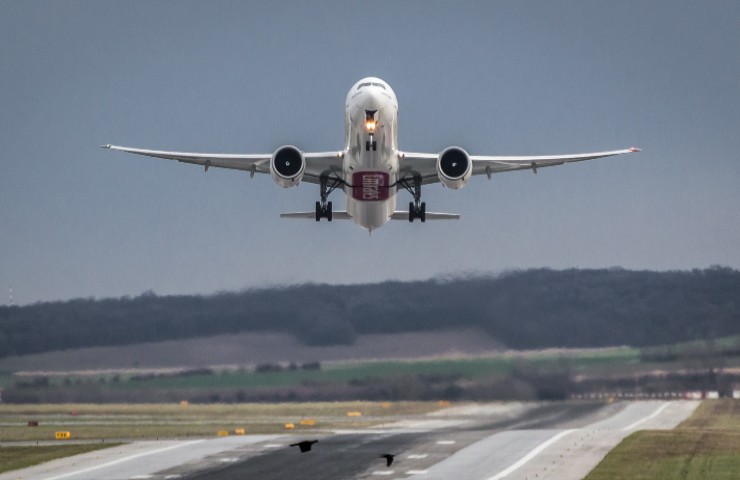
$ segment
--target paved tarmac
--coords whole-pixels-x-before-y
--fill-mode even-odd
[[[638,429],[670,429],[689,416],[699,403],[694,401],[640,401],[635,402],[595,403],[581,402],[472,404],[449,408],[431,415],[412,418],[378,428],[317,434],[265,436],[255,435],[176,441],[143,441],[46,463],[42,465],[0,475],[0,480],[172,480],[176,479],[209,480],[374,479],[378,478],[399,479],[417,478],[427,480],[459,478],[468,480],[539,479],[580,480],[623,438]],[[302,453],[288,445],[301,439],[320,439],[311,452]],[[384,459],[377,457],[385,453],[396,454],[394,464],[387,468]]]

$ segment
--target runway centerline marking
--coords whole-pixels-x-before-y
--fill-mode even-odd
[[[410,470],[405,473],[408,475],[422,475],[427,473],[429,471],[427,470]]]
[[[389,470],[387,471],[374,471],[373,470],[372,475],[390,475],[394,474],[394,471]]]
[[[439,445],[451,445],[457,443],[453,440],[441,440],[436,442]]]
[[[501,472],[486,480],[500,480],[518,469],[531,460],[547,447],[556,442],[565,436],[577,430],[575,429],[571,429],[559,433],[537,446],[526,455],[516,462]]]
[[[427,454],[412,454],[407,456],[408,459],[422,459],[427,457],[429,455]]]
[[[639,420],[628,426],[623,428],[623,431],[627,431],[632,429],[638,425],[646,421],[655,417],[661,413],[669,404],[671,402],[666,402],[660,407],[652,414],[640,420]]]
[[[56,480],[85,473],[114,465],[138,458],[175,449],[205,441],[201,439],[183,443],[147,452],[142,453],[119,459],[100,465],[98,465],[84,469],[48,478],[45,480]]]

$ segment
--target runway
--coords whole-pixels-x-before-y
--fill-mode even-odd
[[[379,427],[356,431],[341,431],[311,435],[247,436],[176,441],[140,442],[50,462],[42,465],[0,475],[0,480],[116,480],[153,479],[234,480],[238,479],[283,480],[311,478],[332,479],[397,479],[416,478],[428,480],[462,478],[468,480],[537,479],[580,480],[623,438],[638,429],[670,429],[689,416],[699,403],[691,401],[658,402],[642,401],[638,402],[594,403],[513,403],[464,405]],[[311,452],[300,454],[298,449],[288,447],[289,443],[308,438],[320,439]],[[385,453],[397,455],[390,469],[378,456]]]

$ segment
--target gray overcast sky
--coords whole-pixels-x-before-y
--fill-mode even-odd
[[[0,1],[0,305],[12,285],[16,303],[93,296],[136,295],[150,288],[159,294],[204,293],[297,282],[356,283],[535,267],[622,267],[636,269],[685,269],[719,264],[740,268],[740,1],[600,1],[362,2]],[[307,184],[283,191],[267,176],[215,170],[101,150],[104,143],[172,150],[263,153],[289,142],[307,151],[342,148],[344,96],[352,83],[369,74],[389,81],[399,97],[401,149],[435,152],[455,143],[475,154],[558,154],[640,146],[642,154],[541,170],[474,179],[459,192],[432,185],[423,192],[429,210],[462,213],[460,222],[390,223],[369,235],[352,223],[279,220],[279,212],[313,209],[319,188]],[[337,191],[331,199],[341,207],[344,195]],[[411,197],[402,192],[398,204],[403,207]]]

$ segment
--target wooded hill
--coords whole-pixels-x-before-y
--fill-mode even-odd
[[[511,348],[586,347],[623,345],[650,346],[740,334],[740,271],[718,267],[703,270],[660,272],[615,269],[558,271],[546,269],[510,272],[502,275],[344,286],[313,284],[201,296],[159,296],[150,292],[134,298],[84,299],[0,308],[0,357],[82,347],[130,344],[237,332],[276,331],[291,333],[305,343],[317,345],[350,344],[361,334],[451,329],[461,327],[481,329]]]

